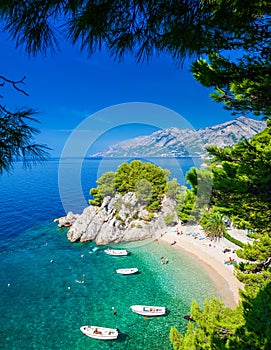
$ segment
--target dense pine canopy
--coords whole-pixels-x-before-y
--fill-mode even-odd
[[[146,205],[146,207],[150,212],[159,210],[161,201],[163,195],[168,192],[168,187],[172,185],[172,181],[175,186],[175,193],[180,187],[176,181],[176,180],[168,181],[170,176],[169,170],[160,168],[154,164],[146,162],[142,162],[139,160],[135,160],[130,163],[125,162],[119,166],[117,172],[108,172],[102,175],[97,181],[97,187],[91,189],[90,194],[95,198],[89,201],[90,204],[95,205],[101,205],[104,197],[109,196],[113,196],[117,193],[124,195],[128,192],[134,192],[141,202]]]
[[[213,146],[208,148],[209,153],[213,156],[213,162],[212,170],[214,175],[213,180],[213,197],[216,204],[222,213],[231,217],[236,224],[243,228],[253,229],[254,231],[267,232],[271,231],[269,220],[271,216],[271,204],[270,200],[271,196],[271,124],[268,120],[267,128],[253,137],[251,141],[243,141],[238,143],[232,147],[228,147],[221,149]]]
[[[175,350],[206,349],[234,349],[255,350],[271,348],[271,281],[271,231],[270,224],[271,204],[270,200],[271,190],[270,166],[271,162],[271,122],[267,120],[267,128],[254,136],[251,140],[244,140],[231,147],[227,147],[223,149],[216,147],[209,147],[208,150],[212,157],[210,169],[212,173],[213,184],[211,201],[212,209],[205,212],[201,218],[201,222],[206,232],[211,238],[223,236],[225,229],[223,218],[230,218],[238,227],[249,228],[251,232],[252,244],[243,244],[241,249],[237,251],[237,255],[244,260],[235,267],[236,276],[244,285],[244,289],[241,293],[241,299],[237,308],[233,310],[225,307],[223,303],[215,299],[206,300],[202,310],[195,301],[191,307],[191,315],[196,324],[190,323],[186,334],[182,335],[173,327],[171,331],[170,338]],[[197,189],[196,174],[201,172],[195,169],[191,169],[187,176],[192,186],[191,190],[186,190],[192,197]],[[193,215],[191,199],[188,195],[183,199],[188,202],[182,207],[190,208],[189,215]],[[180,214],[184,215],[184,211]]]

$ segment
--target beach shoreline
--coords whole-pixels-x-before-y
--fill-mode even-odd
[[[173,249],[178,249],[180,253],[190,256],[198,262],[213,283],[222,301],[228,306],[232,308],[236,307],[240,299],[239,290],[243,288],[243,284],[234,276],[234,266],[231,264],[226,264],[225,261],[232,259],[236,261],[239,260],[235,252],[239,247],[223,238],[215,242],[208,239],[200,226],[196,225],[194,226],[180,226],[163,231],[157,239],[171,245]],[[226,248],[231,251],[224,252]]]

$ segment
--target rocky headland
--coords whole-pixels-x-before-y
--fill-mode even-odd
[[[176,202],[164,194],[159,212],[155,213],[151,213],[143,208],[145,207],[136,196],[134,192],[129,192],[124,195],[118,194],[113,197],[108,196],[104,198],[101,206],[95,206],[91,205],[84,209],[83,213],[77,217],[70,227],[67,236],[71,242],[81,241],[79,242],[95,241],[97,245],[103,245],[142,240],[156,236],[158,232],[169,227],[177,224],[178,218],[175,210]],[[70,213],[67,215],[71,218],[74,217],[74,214]],[[64,217],[61,221],[65,222]]]

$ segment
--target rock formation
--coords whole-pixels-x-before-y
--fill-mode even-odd
[[[115,197],[105,197],[101,206],[90,206],[84,209],[83,213],[78,217],[69,230],[67,235],[69,240],[73,242],[78,241],[84,242],[87,241],[94,241],[99,245],[104,245],[112,243],[126,242],[140,240],[155,236],[160,231],[164,229],[169,225],[175,225],[178,220],[175,210],[176,201],[164,196],[160,211],[152,215],[147,211],[133,192],[129,192],[124,195],[117,194]]]
[[[72,212],[68,212],[67,216],[65,216],[58,218],[54,219],[54,222],[58,222],[58,227],[70,227],[76,220],[80,215],[81,214],[73,214]]]

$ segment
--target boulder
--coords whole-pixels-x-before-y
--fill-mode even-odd
[[[58,227],[70,227],[75,222],[78,217],[79,219],[80,214],[75,214],[71,212],[67,212],[69,213],[65,216],[58,218],[54,219],[54,222],[58,222]]]

